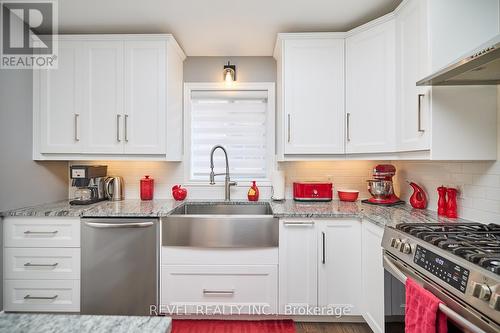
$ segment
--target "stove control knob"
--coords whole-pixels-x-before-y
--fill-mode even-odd
[[[475,282],[473,282],[472,285],[473,289],[472,291],[472,295],[477,298],[484,301],[489,301],[491,296],[491,291],[488,285]]]
[[[400,251],[401,252],[405,254],[411,254],[412,251],[411,246],[409,243],[404,242],[401,244]]]
[[[401,243],[401,239],[396,239],[393,246],[394,248],[399,249]]]
[[[491,298],[490,305],[490,307],[497,311],[500,311],[500,295],[499,293],[495,293]]]
[[[396,239],[397,238],[391,238],[390,241],[390,245],[391,247],[395,247]]]

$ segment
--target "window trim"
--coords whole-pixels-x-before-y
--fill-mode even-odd
[[[191,153],[191,92],[201,90],[211,91],[230,90],[256,90],[267,91],[267,97],[268,115],[267,128],[268,138],[267,143],[269,148],[267,154],[267,178],[259,181],[260,185],[266,186],[271,184],[271,176],[272,172],[276,167],[276,127],[275,82],[234,82],[229,85],[224,82],[188,82],[184,84],[184,89],[183,140],[184,183],[191,186],[202,185],[208,185],[208,178],[206,181],[190,179]],[[224,185],[222,180],[216,179],[216,186]],[[238,184],[241,186],[248,187],[248,184]],[[209,162],[207,161],[207,169]]]

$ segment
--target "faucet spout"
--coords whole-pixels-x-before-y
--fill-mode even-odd
[[[210,156],[210,168],[211,170],[209,178],[210,184],[213,185],[215,184],[215,176],[218,175],[225,175],[225,201],[230,201],[230,187],[238,184],[235,182],[231,182],[230,177],[229,167],[228,156],[226,149],[222,146],[220,145],[216,145],[211,149]],[[221,149],[224,152],[226,169],[225,173],[218,174],[214,173],[214,166],[213,157],[214,153],[217,149]]]

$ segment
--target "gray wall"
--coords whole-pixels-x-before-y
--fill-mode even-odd
[[[36,162],[32,160],[32,70],[4,69],[0,71],[0,211],[59,200],[67,198],[68,175],[67,162]]]
[[[273,57],[187,57],[184,63],[184,82],[223,82],[223,66],[229,61],[236,66],[236,82],[276,82],[276,62]]]

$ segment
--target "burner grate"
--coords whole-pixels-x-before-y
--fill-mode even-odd
[[[500,275],[500,225],[493,224],[465,223],[450,224],[434,223],[425,224],[419,223],[407,223],[396,225],[397,229],[423,240],[431,244],[448,251],[458,256],[478,265],[490,271]]]

